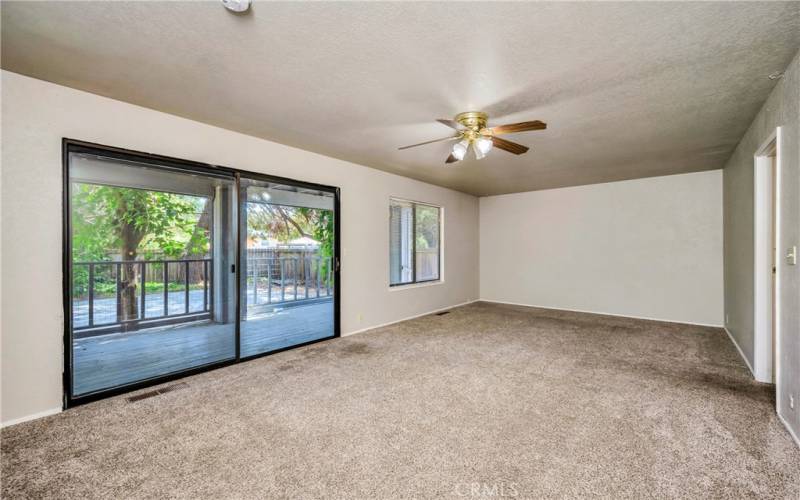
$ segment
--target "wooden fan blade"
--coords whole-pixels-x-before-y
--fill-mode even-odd
[[[444,163],[448,164],[460,161],[461,160],[459,160],[451,154],[450,154],[446,160],[446,162]]]
[[[456,130],[461,130],[460,125],[456,122],[452,120],[446,119],[437,119],[436,121],[447,126]]]
[[[496,126],[488,129],[493,135],[498,135],[521,132],[535,130],[543,130],[547,128],[546,124],[538,120],[534,121],[516,123]]]
[[[497,137],[491,137],[494,147],[519,155],[527,152],[529,148],[520,144],[516,143]]]
[[[462,136],[457,135],[456,136],[452,136],[428,141],[420,143],[402,147],[397,149],[402,150],[429,144],[438,142],[458,139]]]

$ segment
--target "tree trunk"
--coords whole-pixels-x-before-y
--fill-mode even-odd
[[[118,321],[139,319],[138,301],[136,292],[139,281],[139,273],[137,272],[139,265],[129,262],[121,265],[122,275],[120,282],[120,301],[118,311]]]
[[[118,321],[138,319],[139,315],[137,298],[136,293],[139,280],[138,273],[139,265],[133,262],[137,256],[137,252],[138,242],[134,243],[132,236],[133,231],[129,226],[125,225],[123,227],[122,249],[122,259],[126,262],[121,265],[122,273],[120,281],[120,301],[118,305]]]
[[[142,211],[141,202],[137,204],[137,200],[132,200],[132,206],[128,206],[127,200],[120,194],[117,212],[119,223],[118,227],[121,245],[121,257],[124,262],[121,266],[122,274],[120,278],[119,303],[117,309],[117,320],[120,321],[140,319],[137,297],[137,289],[139,281],[139,264],[135,263],[138,246],[144,235],[134,224],[124,222],[131,217],[124,217],[132,212]]]

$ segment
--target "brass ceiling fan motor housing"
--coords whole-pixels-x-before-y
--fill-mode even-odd
[[[468,112],[464,112],[457,115],[454,120],[466,128],[476,133],[480,132],[482,130],[487,128],[488,116],[485,112],[470,111]]]

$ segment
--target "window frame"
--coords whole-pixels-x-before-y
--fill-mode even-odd
[[[407,282],[391,283],[391,258],[390,256],[389,275],[389,289],[396,289],[406,287],[416,287],[422,285],[428,285],[440,283],[444,281],[442,274],[443,246],[443,239],[444,207],[433,203],[411,200],[399,197],[391,196],[389,199],[389,218],[390,222],[389,227],[389,253],[391,256],[391,208],[393,203],[397,202],[401,204],[410,204],[412,210],[411,225],[412,229],[411,233],[412,275],[412,280]],[[437,256],[437,277],[433,279],[417,280],[417,249],[416,245],[417,227],[417,206],[421,206],[438,209]]]

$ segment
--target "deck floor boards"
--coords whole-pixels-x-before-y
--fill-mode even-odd
[[[235,325],[203,322],[171,327],[97,336],[73,340],[73,392],[78,395],[127,384],[212,363],[233,359],[235,355]],[[333,301],[326,301],[308,305],[284,308],[242,322],[241,335],[241,356],[245,357],[331,336],[334,332],[333,323]]]

